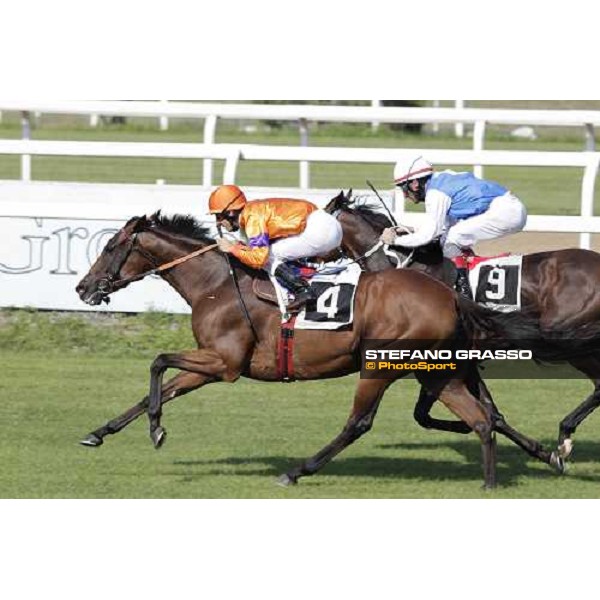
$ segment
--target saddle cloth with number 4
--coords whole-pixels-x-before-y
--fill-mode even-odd
[[[361,272],[360,266],[354,262],[344,261],[337,261],[333,263],[327,263],[320,274],[317,270],[308,283],[317,297],[316,302],[311,303],[299,313],[295,323],[295,329],[326,330],[334,330],[352,323],[353,319],[354,300],[357,286]],[[277,293],[283,293],[286,297],[288,292],[271,277],[274,284],[279,288]]]

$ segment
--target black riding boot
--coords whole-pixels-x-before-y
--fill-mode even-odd
[[[308,284],[306,280],[299,276],[299,275],[291,265],[282,262],[275,270],[274,275],[278,282],[292,292],[295,298],[287,307],[289,312],[299,312],[307,302],[316,300],[316,296]]]
[[[468,274],[468,270],[464,268],[457,268],[457,272],[456,289],[460,294],[470,299],[473,298]]]

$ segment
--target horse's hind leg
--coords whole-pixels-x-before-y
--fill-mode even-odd
[[[439,398],[442,403],[475,431],[481,440],[484,477],[484,487],[488,489],[496,486],[496,441],[492,426],[491,418],[487,408],[474,397],[468,390],[464,382],[459,380],[450,380],[440,393]]]
[[[296,483],[300,477],[314,474],[344,449],[370,430],[382,397],[386,390],[392,382],[391,380],[366,380],[360,379],[355,394],[353,407],[349,418],[343,430],[335,439],[316,454],[278,479],[278,483],[285,486]]]
[[[493,429],[513,442],[531,456],[553,467],[561,473],[564,473],[565,467],[564,461],[557,452],[551,452],[545,449],[540,442],[521,433],[508,424],[504,416],[499,410],[495,404],[485,383],[477,373],[476,380],[479,390],[478,396],[480,401],[487,407],[491,415]],[[468,388],[472,391],[472,385]]]
[[[83,446],[96,447],[103,444],[103,439],[106,435],[115,434],[124,428],[147,411],[149,399],[147,395],[143,400],[132,407],[121,415],[109,421],[101,427],[93,431],[80,442]],[[209,381],[205,376],[195,373],[183,372],[170,379],[163,387],[161,393],[161,405],[200,387]]]
[[[600,380],[594,379],[594,391],[589,397],[574,410],[561,420],[559,427],[558,453],[565,461],[570,455],[573,448],[573,444],[571,437],[583,420],[587,418],[600,404]]]
[[[419,395],[413,414],[415,421],[422,427],[426,429],[433,429],[441,431],[445,431],[466,434],[471,433],[472,429],[465,423],[461,421],[451,421],[432,418],[430,412],[433,405],[438,399],[434,394],[428,392],[426,388],[421,387]]]

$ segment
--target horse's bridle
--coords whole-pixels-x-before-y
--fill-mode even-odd
[[[385,244],[381,241],[377,241],[376,244],[359,257],[355,258],[352,262],[358,263],[363,270],[367,270],[364,261],[381,249],[386,256],[396,262],[396,269],[405,268],[409,265],[412,260],[414,253],[414,248],[402,261],[398,254],[391,250],[389,245]],[[344,209],[338,206],[331,214],[336,218]],[[357,215],[369,225],[373,227],[374,225],[363,215],[359,213],[352,213]]]
[[[107,297],[121,287],[121,283],[125,280],[119,278],[120,272],[133,250],[137,239],[137,232],[131,235],[126,234],[126,245],[119,247],[120,254],[110,264],[106,276],[101,278],[97,283],[98,290],[102,295],[102,301],[109,303],[110,299]],[[112,249],[108,248],[109,252]],[[152,259],[152,264],[155,264]]]
[[[199,249],[187,255],[180,257],[169,262],[157,265],[155,259],[139,245],[136,245],[138,231],[130,235],[124,232],[127,244],[123,248],[117,260],[113,260],[110,266],[107,270],[107,275],[98,281],[98,292],[102,294],[102,301],[109,303],[109,295],[131,283],[145,278],[150,275],[154,275],[167,270],[185,262],[210,250],[217,248],[217,244],[213,244]],[[126,278],[119,278],[120,272],[129,257],[134,250],[146,258],[154,267],[148,271]]]

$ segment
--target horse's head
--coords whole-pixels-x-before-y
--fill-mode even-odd
[[[331,200],[325,209],[336,217],[340,223],[343,231],[342,248],[350,257],[355,258],[362,256],[377,243],[384,229],[392,227],[392,223],[386,215],[366,203],[359,203],[349,195],[345,196],[342,191],[338,196]],[[401,244],[394,247],[394,253],[398,256],[391,262],[389,256],[382,253],[377,253],[370,257],[368,265],[369,270],[383,270],[391,265],[395,266],[400,263],[410,254],[413,261],[428,265],[438,265],[444,260],[439,243],[435,241],[414,251],[410,248],[402,249]],[[405,231],[397,231],[400,236],[410,232],[409,228],[404,227]]]
[[[352,201],[352,189],[349,189],[348,193],[345,195],[342,189],[337,196],[330,200],[328,204],[323,208],[326,212],[336,217],[338,212],[349,206]]]
[[[393,225],[386,216],[363,204],[357,204],[351,195],[351,189],[346,196],[342,191],[326,205],[325,210],[336,217],[341,224],[343,233],[342,248],[347,254],[354,258],[361,256],[375,245],[384,229]],[[389,266],[389,261],[385,260],[385,267]]]
[[[131,218],[109,241],[98,258],[88,272],[76,287],[76,291],[83,302],[93,306],[98,305],[103,301],[108,303],[110,294],[117,289],[115,285],[119,280],[134,276],[153,266],[148,256],[140,251],[133,251],[139,249],[136,242],[138,234],[148,227],[151,223],[146,216]]]

